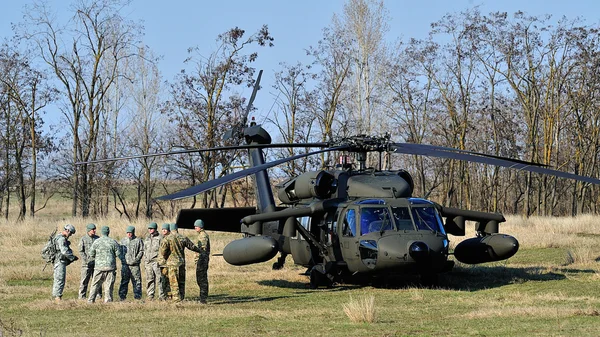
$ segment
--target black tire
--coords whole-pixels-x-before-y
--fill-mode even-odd
[[[317,269],[313,267],[310,272],[310,289],[317,289],[320,285],[322,277],[323,277],[322,273],[317,270]]]

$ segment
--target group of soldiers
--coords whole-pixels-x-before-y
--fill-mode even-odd
[[[198,234],[197,243],[193,242],[187,237],[179,233],[177,224],[163,223],[160,234],[156,223],[147,224],[148,234],[144,240],[136,236],[134,226],[128,226],[126,230],[127,236],[122,239],[120,243],[110,237],[110,226],[102,226],[100,237],[96,235],[96,224],[87,224],[87,233],[80,238],[79,249],[81,256],[81,280],[79,290],[79,299],[85,300],[89,284],[90,291],[87,300],[89,304],[103,297],[105,302],[112,302],[117,266],[117,257],[121,262],[121,281],[118,292],[120,301],[126,300],[130,281],[132,284],[134,299],[140,300],[142,296],[142,286],[141,265],[143,264],[146,275],[147,300],[155,299],[155,291],[158,287],[158,300],[165,300],[171,297],[174,302],[181,302],[185,296],[185,248],[195,252],[196,278],[200,291],[199,303],[206,303],[208,295],[208,268],[210,252],[210,240],[204,229],[204,222],[199,218],[193,225]],[[71,250],[69,239],[76,231],[74,225],[68,224],[53,238],[56,254],[54,261],[54,281],[52,295],[56,302],[61,301],[65,284],[66,266],[78,259]]]

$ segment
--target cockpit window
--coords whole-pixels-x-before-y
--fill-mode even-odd
[[[356,213],[354,209],[349,209],[346,214],[344,218],[343,227],[343,235],[351,237],[355,236],[356,232]]]
[[[362,200],[355,203],[358,204],[371,204],[384,205],[385,203],[385,201],[381,199],[365,199],[367,200]]]
[[[418,230],[427,230],[445,233],[441,220],[435,208],[433,207],[413,207],[411,208],[414,221]]]
[[[387,207],[362,207],[360,213],[361,219],[360,224],[361,235],[373,232],[380,232],[392,229],[392,221]]]
[[[408,207],[391,207],[392,211],[396,225],[398,230],[414,230],[414,226],[410,215]]]

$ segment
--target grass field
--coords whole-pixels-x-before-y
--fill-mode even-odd
[[[78,261],[67,268],[67,282],[63,303],[57,304],[51,301],[52,265],[42,271],[43,264],[39,252],[51,230],[67,221],[75,225],[78,231],[71,241],[76,246],[88,222],[112,226],[111,236],[118,240],[125,235],[126,221],[116,219],[84,220],[80,219],[27,221],[23,223],[0,222],[0,336],[117,336],[130,335],[153,336],[173,335],[178,336],[493,336],[598,336],[600,328],[600,217],[583,216],[576,218],[530,218],[509,217],[507,223],[500,225],[501,232],[512,234],[520,240],[521,250],[512,258],[501,263],[491,263],[473,267],[459,264],[452,273],[443,275],[440,289],[429,289],[406,285],[389,288],[369,286],[340,285],[330,289],[310,290],[303,268],[294,266],[290,256],[284,270],[271,271],[271,262],[241,267],[229,266],[218,256],[212,256],[209,270],[210,294],[208,306],[197,304],[198,288],[195,282],[192,255],[188,255],[186,295],[188,300],[179,305],[162,302],[133,301],[132,297],[124,302],[88,304],[77,300],[80,266]],[[211,237],[212,253],[219,253],[227,242],[239,236],[212,232]],[[350,313],[370,309],[369,319],[352,319]],[[139,234],[145,233],[145,222],[134,222]],[[190,230],[182,230],[183,234],[192,237],[195,233]],[[460,238],[452,238],[454,245]]]

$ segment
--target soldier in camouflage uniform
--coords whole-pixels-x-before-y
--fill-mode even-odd
[[[172,295],[170,286],[168,278],[168,270],[165,264],[161,264],[160,253],[160,248],[159,246],[158,265],[161,272],[161,276],[163,291],[166,297],[167,298],[171,299]],[[165,238],[170,235],[170,224],[164,223],[161,228],[162,239],[161,240],[161,245]]]
[[[166,295],[163,283],[163,278],[158,263],[158,256],[160,245],[162,238],[159,234],[157,228],[157,224],[153,222],[148,225],[148,234],[144,242],[144,250],[147,291],[147,297],[150,301],[154,299],[155,292],[155,288],[158,287],[159,295],[159,300],[166,300]]]
[[[79,243],[79,250],[81,258],[82,265],[81,270],[81,280],[79,290],[79,299],[86,299],[86,295],[88,287],[93,275],[94,269],[94,262],[89,257],[89,251],[93,242],[99,238],[96,234],[96,224],[91,223],[86,226],[87,234],[82,236]],[[101,296],[101,293],[98,295]]]
[[[104,302],[112,302],[114,285],[116,274],[116,260],[120,250],[119,244],[113,239],[109,237],[110,229],[108,226],[103,226],[101,230],[102,237],[94,241],[90,250],[90,259],[94,260],[94,274],[90,293],[88,299],[88,303],[93,303],[97,297],[101,290],[102,285],[103,286]]]
[[[75,227],[70,224],[64,225],[64,227],[62,232],[54,236],[53,240],[55,247],[56,254],[54,260],[53,286],[52,295],[56,302],[60,302],[61,301],[65,284],[66,274],[66,266],[78,259],[77,257],[73,255],[68,238],[76,232]]]
[[[176,224],[171,224],[170,226],[171,234],[162,240],[159,252],[159,265],[166,266],[167,270],[169,283],[171,288],[173,299],[175,302],[179,302],[184,299],[185,295],[185,247],[196,252],[200,252],[200,249],[193,244],[188,238],[178,233],[178,228]]]
[[[128,291],[128,286],[130,279],[133,287],[134,298],[138,300],[142,298],[142,290],[141,286],[142,282],[140,265],[144,252],[144,246],[142,240],[135,236],[135,226],[128,226],[126,232],[128,236],[121,240],[121,252],[120,256],[122,268],[121,271],[121,281],[119,289],[119,296],[121,301],[125,301]]]
[[[194,222],[195,231],[198,233],[198,241],[197,246],[202,251],[195,256],[196,268],[196,279],[199,287],[200,297],[199,301],[204,305],[207,301],[209,287],[207,271],[208,271],[210,252],[210,242],[209,237],[204,230],[204,224],[203,220],[199,219]]]

